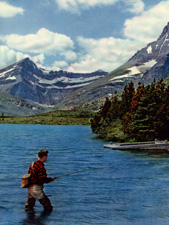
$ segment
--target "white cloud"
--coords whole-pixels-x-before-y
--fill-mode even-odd
[[[4,45],[1,45],[0,48],[0,69],[4,68],[14,63],[16,63],[16,62],[25,58],[28,57],[36,63],[38,63],[43,64],[44,60],[44,55],[42,54],[35,56],[33,56],[33,57],[27,54],[23,54],[22,52],[18,52],[11,49]]]
[[[17,50],[30,53],[42,54],[54,55],[69,51],[70,51],[74,48],[74,44],[72,40],[68,37],[65,35],[52,32],[44,28],[42,28],[35,34],[29,34],[24,36],[16,34],[13,34],[4,36],[0,36],[0,40],[2,41],[11,48]]]
[[[52,66],[52,69],[55,70],[66,70],[64,69],[68,67],[68,63],[64,61],[55,61]]]
[[[39,54],[41,55],[32,56],[28,56],[32,61],[38,64],[42,65],[44,62],[45,58],[44,54]]]
[[[128,7],[127,10],[133,13],[138,14],[142,13],[144,10],[144,4],[142,0],[127,0],[129,1],[124,0],[124,2],[127,6]]]
[[[141,43],[137,42],[133,42],[132,40],[116,39],[111,37],[109,38],[103,38],[98,40],[92,39],[88,39],[81,37],[78,38],[78,43],[80,47],[82,50],[83,54],[81,53],[78,54],[78,61],[75,62],[70,65],[67,69],[68,71],[79,72],[90,72],[95,71],[99,69],[102,69],[108,72],[109,72],[121,65],[121,64],[125,62],[141,47]]]
[[[55,0],[56,3],[59,7],[61,9],[73,12],[76,13],[74,12],[79,12],[80,9],[88,9],[88,8],[100,5],[108,5],[113,4],[119,0],[91,0],[93,1],[89,0]]]
[[[127,38],[131,38],[137,40],[147,43],[151,42],[156,40],[161,33],[164,26],[168,23],[169,19],[169,10],[168,12],[169,6],[169,1],[162,1],[151,9],[147,11],[145,11],[142,15],[126,20],[125,24],[124,33]]]
[[[77,58],[78,57],[76,52],[69,50],[64,52],[60,55],[63,55],[68,62],[74,62]]]
[[[127,10],[133,13],[139,13],[143,11],[144,5],[143,1],[141,0],[55,0],[56,3],[60,9],[72,12],[73,13],[78,13],[82,10],[87,9],[98,6],[104,6],[113,5],[117,3],[122,2],[128,6],[128,8]]]
[[[8,4],[9,3],[3,2],[5,1],[0,1],[0,17],[4,18],[8,18],[16,16],[18,14],[23,14],[24,10],[22,8],[13,6]]]
[[[29,34],[24,36],[16,34],[12,34],[4,36],[0,35],[0,40],[7,46],[8,50],[8,55],[12,52],[14,56],[13,56],[12,60],[7,60],[8,63],[17,61],[17,54],[22,54],[22,58],[26,58],[24,56],[31,58],[33,61],[41,65],[44,62],[45,56],[51,56],[49,55],[60,56],[62,59],[64,56],[66,62],[63,66],[63,64],[58,63],[57,68],[60,66],[61,69],[77,59],[77,55],[75,51],[74,50],[74,43],[70,38],[65,35],[52,32],[44,28],[42,28],[35,34]],[[33,57],[27,54],[35,54]],[[16,51],[20,52],[21,53],[16,53]],[[3,64],[1,61],[1,65]]]

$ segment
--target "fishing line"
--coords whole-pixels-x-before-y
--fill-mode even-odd
[[[68,173],[60,175],[55,177],[57,179],[62,177],[76,174],[85,172],[95,170],[107,169],[105,168],[110,169],[114,169],[114,170],[117,168],[113,167],[101,167],[99,168],[91,168],[83,170],[75,171]],[[19,177],[18,179],[20,179]]]
[[[108,168],[112,169],[116,169],[113,167],[102,167],[98,168],[93,168],[82,170],[72,172],[60,175],[55,177],[57,179],[62,177],[76,174],[85,172],[95,170],[104,169]]]

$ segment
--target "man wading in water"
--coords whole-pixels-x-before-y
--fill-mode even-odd
[[[55,177],[48,178],[46,172],[46,170],[44,166],[44,162],[46,162],[48,155],[48,151],[45,149],[43,149],[38,152],[38,160],[32,164],[30,165],[28,173],[31,173],[31,184],[28,188],[28,198],[25,205],[25,209],[26,211],[33,210],[34,204],[35,206],[35,201],[38,200],[43,206],[45,211],[51,212],[53,208],[49,199],[46,195],[43,190],[43,185],[44,183],[48,183],[55,180]]]

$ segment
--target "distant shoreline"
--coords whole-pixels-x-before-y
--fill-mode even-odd
[[[0,119],[0,124],[32,124],[49,125],[88,125],[89,127],[90,123],[90,118],[80,118],[62,117],[58,117],[54,119],[49,117],[45,118],[33,117],[12,117],[8,118]]]
[[[7,124],[33,124],[52,125],[91,125],[91,120],[93,116],[93,112],[89,111],[85,109],[81,109],[83,110],[57,110],[40,114],[30,116],[26,116],[22,117],[12,116],[2,115],[0,118],[0,123]]]

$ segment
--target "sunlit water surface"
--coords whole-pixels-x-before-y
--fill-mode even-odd
[[[1,134],[0,139],[0,224],[5,225],[31,224],[44,225],[81,225],[85,224],[106,225],[119,225],[138,224],[150,225],[169,224],[169,159],[168,155],[149,155],[145,153],[134,153],[130,152],[114,151],[110,149],[103,149],[104,142],[93,138],[90,127],[84,126],[63,126],[29,125],[0,125]],[[45,185],[45,193],[49,195],[54,208],[53,212],[49,215],[44,215],[42,207],[37,201],[34,214],[29,214],[24,211],[24,205],[27,197],[26,190],[21,188],[21,176],[26,173],[30,164],[36,160],[38,150],[46,147],[49,151],[48,161],[45,164],[49,176],[58,176],[62,174],[89,169],[88,171],[74,174],[60,178],[49,184]],[[99,168],[94,170],[91,168]]]

